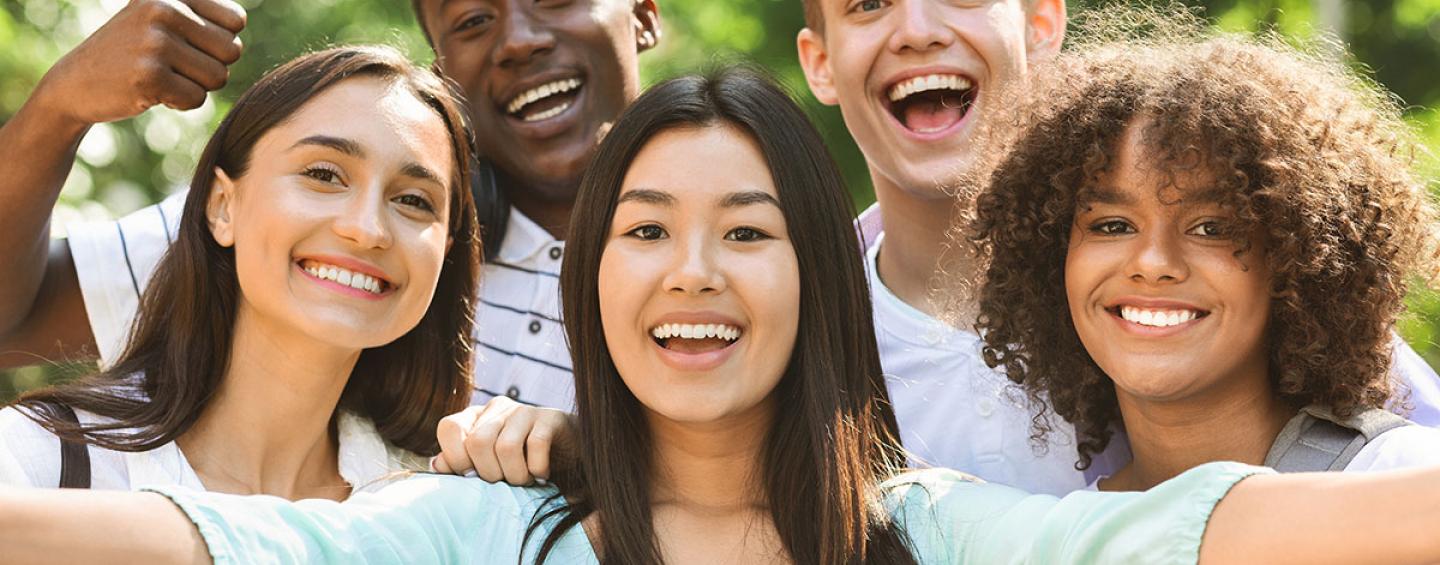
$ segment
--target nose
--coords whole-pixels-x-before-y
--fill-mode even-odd
[[[526,7],[517,6],[525,2],[515,2],[501,15],[499,47],[496,54],[497,64],[503,67],[511,67],[525,64],[538,55],[550,52],[555,46],[555,37],[544,24]]]
[[[387,212],[387,203],[383,195],[383,187],[374,187],[369,189],[360,189],[352,190],[348,199],[332,223],[332,229],[335,234],[363,249],[388,248],[394,242]]]
[[[1136,282],[1155,284],[1160,283],[1175,283],[1182,282],[1188,278],[1189,271],[1180,239],[1173,234],[1163,230],[1152,230],[1148,233],[1143,233],[1136,239],[1126,266],[1130,278]]]
[[[725,280],[716,256],[716,250],[699,235],[680,242],[672,247],[675,251],[672,264],[663,281],[664,286],[668,292],[699,296],[705,294],[717,293],[725,289]]]
[[[954,40],[954,36],[944,24],[944,19],[939,14],[935,14],[929,0],[901,0],[897,2],[895,14],[899,19],[898,27],[892,36],[889,47],[894,52],[912,51],[921,52],[949,46]]]

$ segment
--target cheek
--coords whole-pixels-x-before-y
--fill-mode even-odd
[[[652,287],[647,276],[652,270],[640,256],[611,248],[602,253],[600,262],[597,285],[602,326],[611,355],[619,368],[639,352],[637,345],[644,345],[641,341],[643,328],[639,328],[639,320],[647,296]]]

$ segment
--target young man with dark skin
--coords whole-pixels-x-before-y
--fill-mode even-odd
[[[607,127],[639,92],[638,54],[656,45],[661,33],[655,0],[414,0],[414,11],[436,54],[436,67],[460,86],[469,101],[479,154],[493,163],[497,210],[483,210],[489,242],[477,315],[476,403],[502,396],[524,403],[568,409],[573,401],[569,358],[559,321],[557,278],[569,214],[581,175]],[[73,227],[67,240],[50,240],[48,220],[82,137],[92,124],[132,117],[159,103],[182,109],[197,107],[229,78],[226,66],[239,58],[246,12],[231,0],[134,0],[49,70],[23,108],[0,131],[0,163],[27,163],[26,167],[6,166],[0,181],[0,236],[8,243],[0,253],[0,272],[12,273],[10,283],[0,286],[0,353],[0,365],[32,364],[38,359],[115,358],[150,272],[170,241],[183,194],[114,222]]]
[[[808,26],[797,35],[798,55],[813,94],[824,104],[839,106],[848,129],[866,157],[878,203],[860,216],[867,243],[877,337],[904,443],[919,459],[1036,492],[1061,494],[1087,485],[1087,477],[1075,469],[1074,428],[1054,417],[1049,421],[1056,429],[1046,450],[1035,451],[1029,438],[1033,414],[1003,375],[986,367],[980,356],[980,340],[970,329],[975,310],[974,299],[937,301],[933,295],[938,258],[945,250],[954,217],[954,178],[977,160],[977,136],[992,110],[1008,103],[999,93],[1025,78],[1032,66],[1059,53],[1068,20],[1064,0],[802,0]],[[1411,349],[1397,338],[1394,373],[1409,384],[1415,422],[1440,425],[1440,379]],[[977,279],[976,262],[952,255],[945,266],[945,285]],[[1086,472],[1093,476],[1119,467],[1130,455],[1121,441]]]

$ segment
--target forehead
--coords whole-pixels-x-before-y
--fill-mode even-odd
[[[256,154],[283,152],[303,138],[318,134],[351,140],[359,145],[369,159],[414,161],[446,175],[452,172],[453,158],[449,133],[437,111],[416,97],[401,81],[371,77],[358,77],[342,81],[326,89],[304,104],[292,115],[263,136],[256,146]]]
[[[730,125],[714,125],[702,127],[675,128],[656,134],[638,152],[622,183],[621,193],[639,189],[662,190],[679,200],[717,202],[733,192],[758,191],[779,198],[767,163],[759,147],[750,135]]]

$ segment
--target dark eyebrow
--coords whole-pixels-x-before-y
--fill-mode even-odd
[[[293,145],[291,149],[307,145],[312,145],[326,147],[339,151],[353,157],[362,158],[366,155],[358,143],[352,140],[324,135],[314,135],[302,139]]]
[[[430,181],[445,187],[447,183],[439,177],[439,175],[430,169],[413,161],[403,166],[400,172],[404,175],[413,178],[421,180]]]
[[[778,201],[768,193],[760,191],[742,191],[728,194],[721,202],[721,207],[730,208],[758,204],[763,204],[767,203],[779,208],[780,206]]]
[[[617,205],[623,203],[631,201],[664,206],[669,206],[673,205],[675,201],[675,197],[665,192],[659,190],[642,188],[629,191],[621,195],[617,201]]]
[[[1091,204],[1095,203],[1113,205],[1134,205],[1136,200],[1128,193],[1109,187],[1102,186],[1084,192],[1081,196],[1080,200],[1082,203]]]

